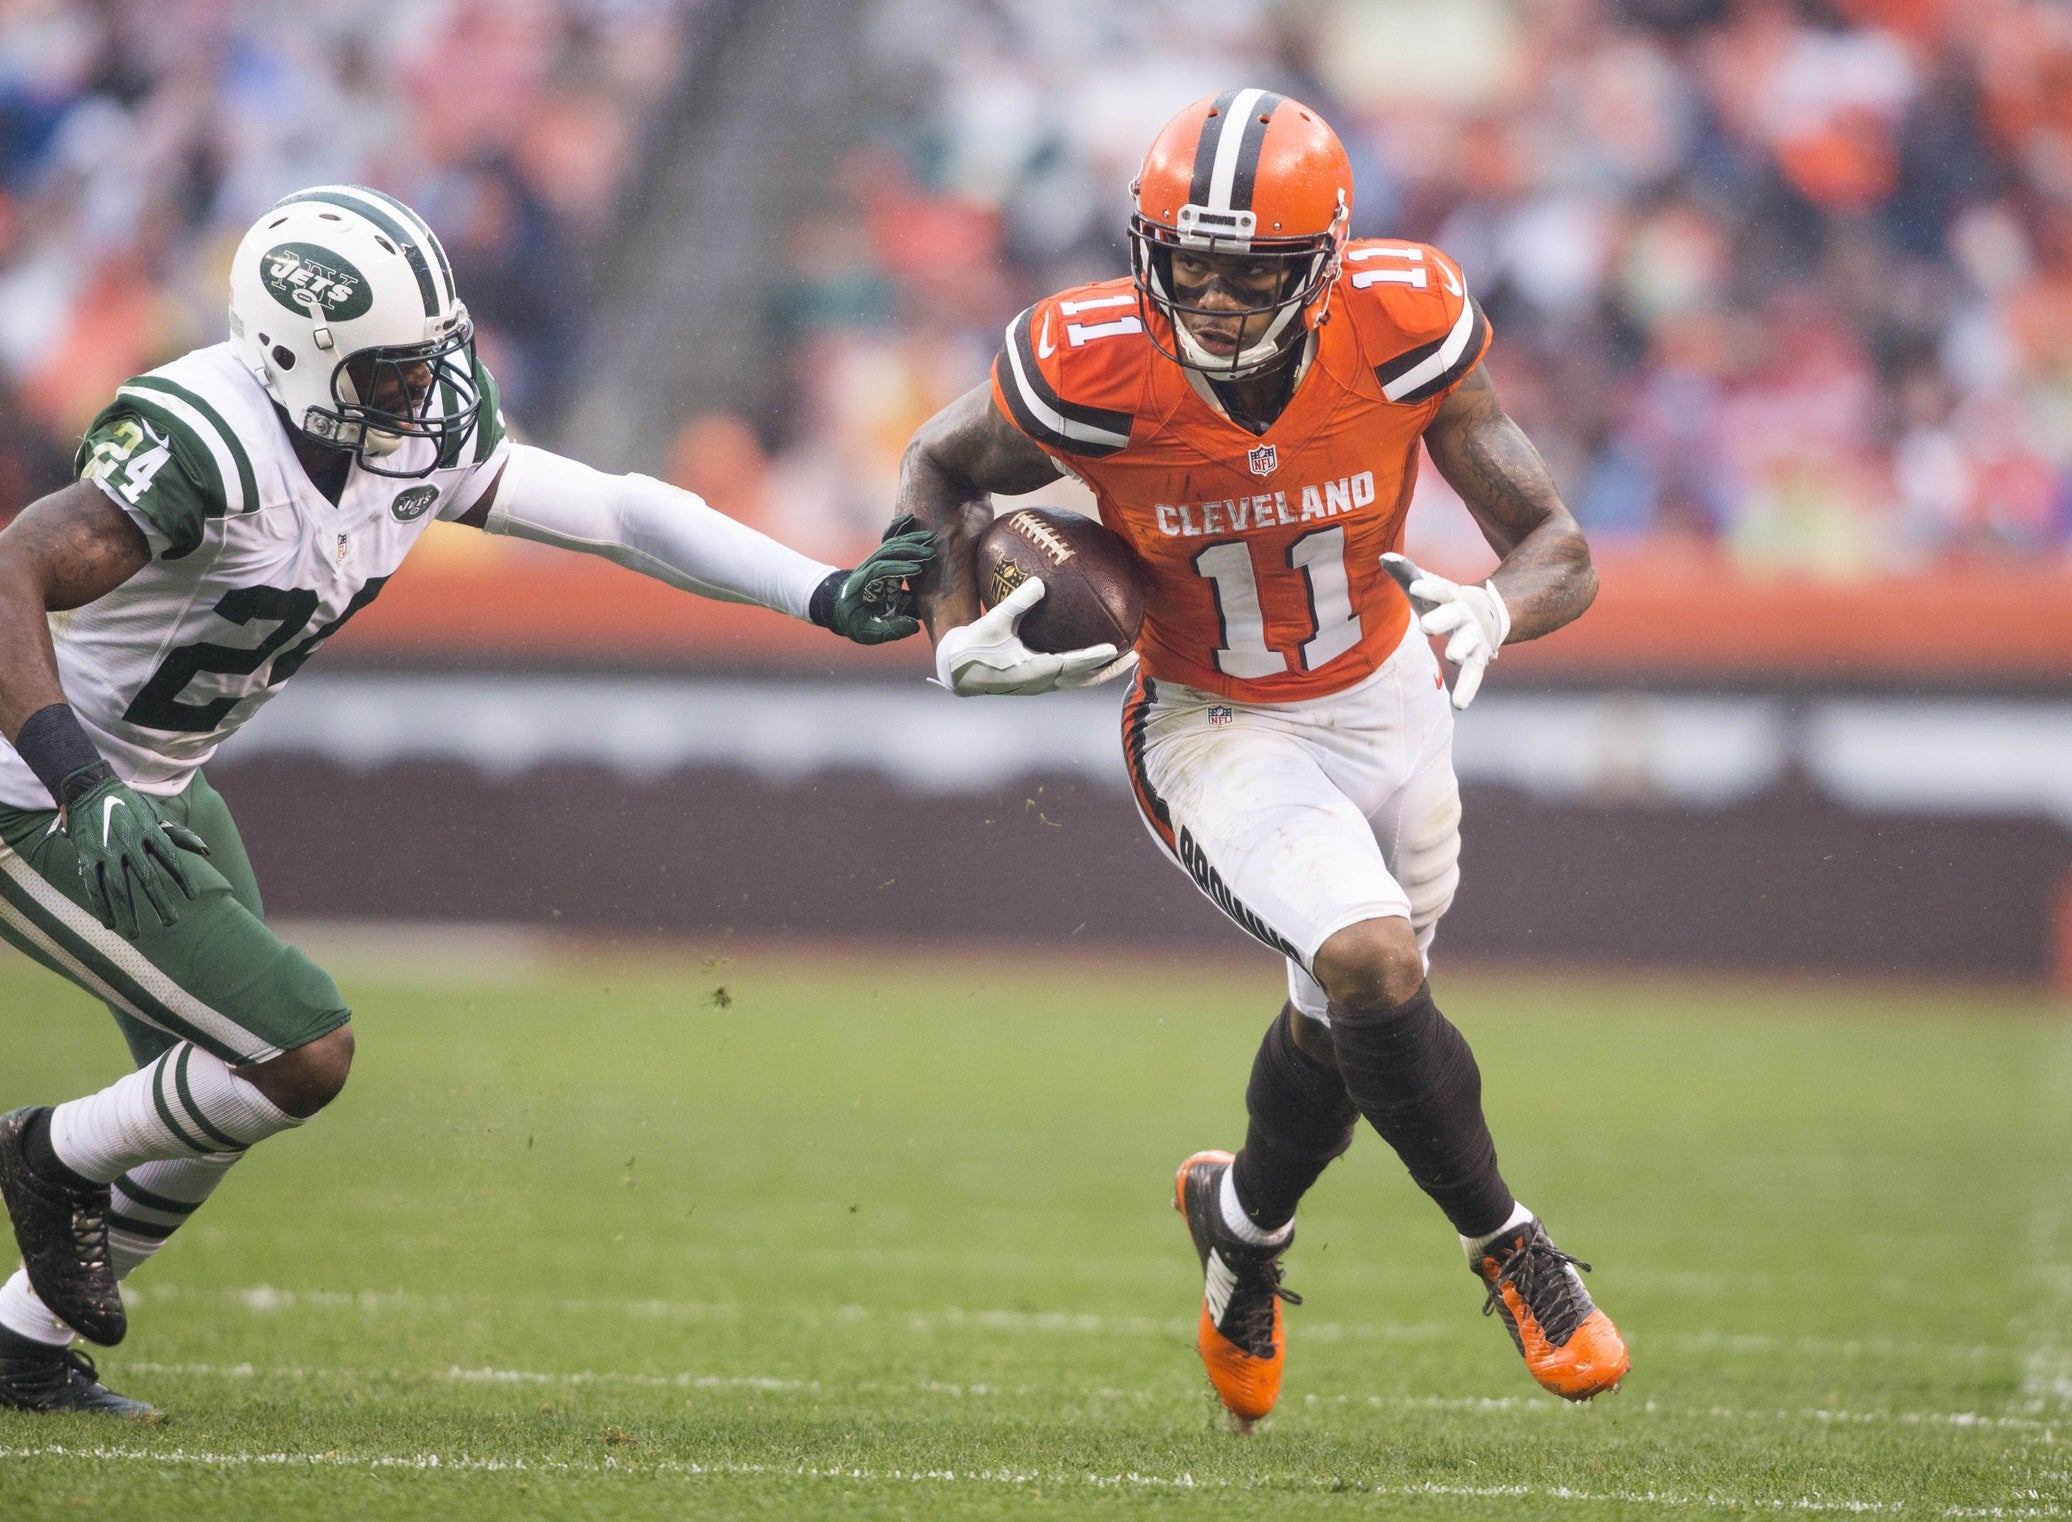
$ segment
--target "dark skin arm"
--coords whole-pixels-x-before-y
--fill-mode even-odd
[[[26,719],[42,708],[64,701],[46,614],[87,605],[119,587],[150,562],[150,549],[141,529],[94,484],[80,480],[30,505],[0,536],[0,735],[12,743]]]
[[[1460,494],[1488,543],[1503,558],[1492,578],[1513,619],[1507,643],[1533,639],[1552,632],[1580,616],[1596,596],[1598,581],[1582,531],[1563,503],[1540,453],[1503,409],[1484,366],[1479,365],[1441,404],[1423,438],[1440,475]]]
[[[994,406],[989,387],[981,384],[924,423],[904,452],[897,512],[910,513],[937,534],[937,560],[932,584],[919,593],[920,612],[933,641],[945,631],[974,621],[982,612],[971,570],[975,548],[994,519],[989,494],[1020,495],[1056,482],[1060,474],[1052,458],[1015,428]]]

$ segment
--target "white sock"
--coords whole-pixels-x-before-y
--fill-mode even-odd
[[[109,1238],[112,1263],[118,1280],[125,1279],[159,1250],[177,1227],[210,1195],[242,1153],[226,1152],[199,1158],[141,1164],[112,1183]],[[19,1268],[0,1288],[0,1326],[47,1345],[65,1346],[75,1338],[71,1328],[50,1314],[30,1285],[25,1271]]]
[[[1503,1225],[1496,1230],[1481,1237],[1473,1238],[1463,1236],[1459,1239],[1471,1264],[1477,1261],[1486,1247],[1498,1238],[1535,1219],[1534,1213],[1521,1203],[1514,1202],[1514,1209]]]
[[[1234,1167],[1225,1169],[1219,1193],[1220,1212],[1227,1228],[1243,1242],[1256,1246],[1276,1246],[1288,1240],[1293,1230],[1293,1219],[1274,1231],[1265,1233],[1247,1217],[1238,1200],[1234,1183]]]
[[[21,1336],[49,1346],[67,1347],[76,1335],[70,1327],[50,1314],[31,1287],[25,1269],[18,1267],[0,1288],[0,1325]]]
[[[151,1064],[93,1095],[56,1106],[51,1118],[50,1140],[59,1160],[82,1177],[106,1184],[144,1163],[165,1160],[190,1160],[227,1151],[240,1151],[262,1139],[304,1123],[273,1105],[256,1087],[236,1075],[226,1063],[188,1043],[180,1043]]]

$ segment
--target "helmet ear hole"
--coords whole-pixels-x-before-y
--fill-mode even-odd
[[[396,254],[400,251],[383,235],[376,233],[373,240],[388,253]]]
[[[270,356],[276,365],[283,370],[292,370],[296,363],[296,355],[284,345],[274,345],[270,352]]]

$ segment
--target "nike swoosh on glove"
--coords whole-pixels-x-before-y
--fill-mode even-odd
[[[1459,668],[1450,699],[1456,711],[1467,708],[1479,689],[1487,666],[1494,661],[1512,626],[1509,610],[1491,582],[1465,586],[1424,570],[1406,556],[1391,552],[1381,556],[1381,565],[1410,598],[1421,628],[1427,635],[1446,636],[1445,657]]]
[[[937,645],[937,681],[957,696],[1027,695],[1089,687],[1133,671],[1138,660],[1134,651],[1118,653],[1116,645],[1105,643],[1067,652],[1047,653],[1030,650],[1017,634],[1020,619],[1044,597],[1046,590],[1041,578],[1031,578],[972,623],[946,631]]]

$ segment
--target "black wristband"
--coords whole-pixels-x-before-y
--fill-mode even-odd
[[[12,746],[55,799],[66,777],[84,768],[105,762],[68,704],[60,702],[46,706],[32,714],[21,727]]]
[[[836,599],[851,573],[845,570],[837,570],[830,573],[814,590],[809,600],[808,620],[821,628],[832,630]]]

